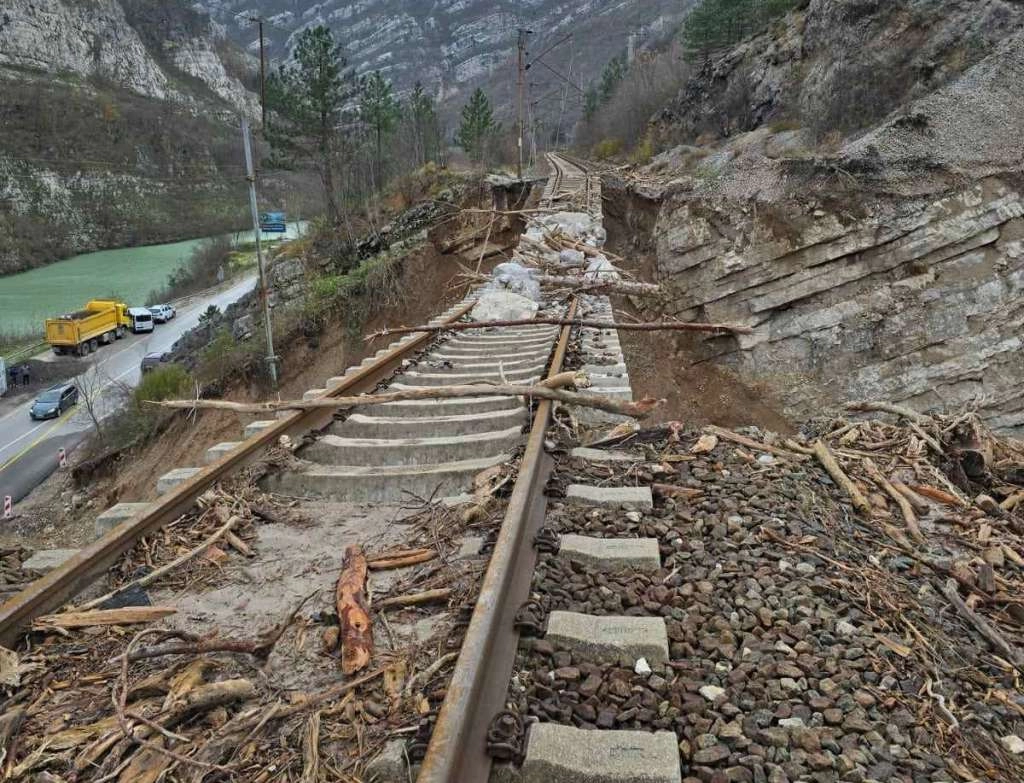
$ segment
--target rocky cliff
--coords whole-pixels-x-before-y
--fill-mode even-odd
[[[598,75],[609,59],[626,51],[631,34],[638,45],[670,33],[693,2],[674,0],[645,0],[641,3],[624,0],[533,0],[524,3],[507,0],[359,0],[267,0],[256,5],[246,0],[200,0],[209,11],[249,52],[258,53],[258,31],[245,17],[261,13],[268,21],[265,28],[271,59],[286,58],[298,32],[320,23],[331,27],[345,47],[351,63],[360,73],[379,69],[403,91],[418,81],[439,92],[451,108],[460,104],[474,87],[484,84],[498,102],[500,115],[509,116],[515,75],[516,30],[521,27],[533,30],[530,49],[537,55],[572,32],[574,39],[554,48],[544,60],[582,85]],[[530,81],[536,83],[534,98],[541,98],[560,82],[553,73],[539,66],[531,74]],[[568,117],[578,116],[579,97],[569,88]],[[538,112],[558,111],[560,103],[548,98],[537,107]]]
[[[256,96],[244,86],[245,55],[234,52],[205,14],[198,13],[179,1],[156,4],[143,0],[6,0],[0,11],[0,157],[0,275],[87,250],[176,239],[238,227],[246,216],[237,127],[238,114],[256,115]]]
[[[214,45],[222,33],[203,15],[178,2],[154,4],[136,0],[6,0],[0,15],[0,68],[24,70],[103,81],[151,98],[175,100],[184,103],[197,103],[208,96],[195,94],[195,83],[183,83],[183,77],[191,77],[233,108],[255,112],[255,96],[244,88],[237,76],[229,74]]]
[[[742,104],[747,133],[733,127],[720,142],[677,147],[656,159],[642,175],[619,185],[631,191],[633,210],[641,206],[656,213],[651,233],[635,239],[650,242],[652,273],[672,291],[666,310],[681,317],[754,326],[754,335],[706,340],[691,361],[714,360],[733,368],[745,382],[765,384],[793,415],[807,415],[854,398],[884,399],[926,409],[974,406],[998,429],[1024,434],[1024,162],[1019,141],[1024,130],[1024,36],[1020,32],[1022,8],[1007,3],[899,2],[884,5],[822,0],[790,20],[787,31],[749,43],[709,66],[688,85],[689,108],[682,98],[658,119],[663,132],[708,133],[709,106],[741,84],[751,102]],[[932,90],[899,74],[879,74],[879,81],[902,81],[904,94],[890,96],[896,106],[861,131],[828,133],[825,141],[810,123],[776,122],[810,91],[826,96],[827,58],[857,69],[877,55],[858,49],[857,30],[873,31],[879,50],[910,31],[907,14],[945,12],[946,25],[916,29],[917,48],[893,55],[905,63],[948,63]],[[803,36],[822,35],[824,18],[841,19],[843,13],[856,20],[828,31],[837,47],[826,57]],[[819,76],[802,82],[778,75],[781,67]],[[973,35],[979,49],[966,59],[961,55],[963,35]],[[773,82],[787,87],[770,100],[757,91]],[[822,97],[822,112],[833,99]]]

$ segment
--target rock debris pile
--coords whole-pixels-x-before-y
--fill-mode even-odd
[[[669,731],[676,735],[685,783],[831,781],[1018,781],[1024,778],[1024,692],[1020,687],[1024,610],[1019,599],[1024,581],[1024,444],[995,439],[971,418],[934,419],[905,412],[914,418],[900,423],[825,421],[808,426],[801,438],[788,441],[753,429],[742,435],[712,428],[694,432],[675,425],[622,438],[598,462],[590,450],[563,452],[547,494],[555,497],[537,543],[541,553],[533,585],[534,599],[519,615],[524,638],[508,701],[527,726],[540,722],[603,730]],[[643,659],[600,664],[544,637],[545,621],[555,611],[666,619],[670,660],[662,667]],[[662,563],[656,570],[628,569],[613,572],[566,551],[567,534],[603,539],[657,539]],[[654,509],[589,507],[564,496],[568,484],[652,487]]]

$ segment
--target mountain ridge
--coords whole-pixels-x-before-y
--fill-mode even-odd
[[[419,81],[436,94],[449,117],[478,85],[488,90],[501,118],[512,116],[517,28],[531,28],[530,55],[545,53],[546,67],[537,67],[529,76],[531,95],[539,115],[559,113],[566,103],[565,114],[575,118],[580,112],[582,94],[566,82],[585,89],[612,57],[626,53],[631,35],[637,48],[673,33],[693,1],[651,0],[642,4],[623,0],[532,0],[520,4],[503,0],[437,0],[427,3],[410,0],[325,0],[315,3],[304,0],[267,0],[257,5],[248,0],[201,0],[201,4],[232,38],[252,54],[259,54],[257,27],[245,18],[263,15],[268,56],[273,66],[287,56],[299,32],[321,23],[333,29],[357,72],[381,71],[402,94]],[[575,40],[555,45],[572,31]],[[552,99],[542,97],[552,91],[557,91]]]

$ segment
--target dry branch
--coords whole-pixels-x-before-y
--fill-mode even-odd
[[[32,624],[33,630],[44,631],[58,629],[79,628],[112,625],[124,625],[150,622],[177,613],[174,607],[126,607],[126,608],[80,612],[69,612],[60,614],[39,616]]]
[[[226,410],[238,413],[269,413],[292,410],[339,409],[411,400],[472,398],[477,397],[521,397],[527,399],[545,399],[576,406],[593,408],[620,415],[641,419],[646,417],[663,402],[648,398],[638,402],[626,402],[604,397],[557,390],[540,386],[481,384],[413,389],[354,397],[333,397],[302,400],[256,403],[237,403],[220,400],[176,400],[160,402],[147,401],[151,404],[174,409],[203,409]]]
[[[919,526],[916,514],[909,500],[887,479],[883,475],[871,460],[865,459],[863,463],[868,474],[874,482],[880,486],[899,507],[910,534],[918,542],[923,544],[926,540]]]
[[[375,605],[382,610],[412,606],[447,600],[453,592],[449,589],[445,588],[425,591],[418,593],[387,598]]]
[[[365,336],[364,340],[369,341],[377,338],[407,333],[460,331],[496,327],[508,327],[542,325],[568,326],[606,330],[633,331],[680,331],[703,332],[727,332],[739,334],[750,334],[754,331],[751,327],[735,324],[713,324],[669,321],[630,323],[618,323],[611,321],[551,318],[537,318],[516,320],[473,322],[458,322],[435,325],[423,325],[411,327],[398,327],[387,329]],[[605,286],[606,282],[596,281],[594,285]]]
[[[438,554],[432,549],[417,549],[390,553],[376,557],[368,561],[367,565],[370,570],[385,570],[406,567],[423,563],[436,558]]]
[[[844,407],[848,410],[858,412],[883,412],[890,413],[920,424],[932,424],[933,420],[929,417],[925,415],[906,407],[884,402],[862,401],[855,401],[848,404]]]
[[[336,592],[336,604],[341,630],[342,670],[346,675],[350,675],[366,667],[370,662],[373,650],[373,635],[371,621],[367,609],[365,595],[365,587],[367,575],[367,562],[363,549],[355,544],[346,548]]]
[[[726,429],[715,426],[705,426],[703,430],[721,438],[747,447],[751,449],[772,454],[789,459],[800,460],[807,459],[804,455],[798,454],[751,439]]]
[[[704,490],[674,485],[660,483],[656,483],[651,485],[652,492],[665,497],[681,497],[690,500],[704,496]]]
[[[1000,634],[983,619],[968,607],[959,594],[959,590],[956,579],[948,579],[944,586],[943,593],[958,611],[986,640],[997,653],[1020,671],[1024,673],[1024,657],[1018,649],[1013,646]]]
[[[320,768],[320,734],[321,712],[317,711],[308,717],[303,736],[303,771],[299,783],[320,783],[321,779]]]
[[[267,658],[301,609],[318,592],[314,592],[302,600],[289,614],[284,620],[257,638],[251,640],[223,638],[215,636],[201,637],[181,631],[168,631],[164,638],[175,637],[179,640],[145,648],[133,649],[127,653],[128,662],[133,662],[144,659],[172,655],[202,655],[215,652],[225,652],[251,655],[260,659]],[[201,672],[195,676],[201,678]]]
[[[953,506],[962,507],[966,505],[964,501],[958,497],[952,494],[928,485],[919,485],[912,485],[912,490],[917,494],[943,504]]]
[[[212,545],[231,530],[240,521],[238,517],[232,515],[224,524],[198,546],[180,556],[171,562],[145,575],[82,605],[73,611],[84,611],[92,609],[129,590],[148,586],[164,575],[203,553]]]
[[[822,440],[817,440],[814,445],[814,454],[839,487],[843,489],[851,499],[855,509],[868,518],[872,517],[872,507],[859,489],[839,465],[832,453]]]

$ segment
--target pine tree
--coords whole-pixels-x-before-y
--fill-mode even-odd
[[[312,161],[321,176],[328,215],[335,222],[340,214],[335,187],[334,169],[335,163],[336,129],[341,122],[345,107],[357,93],[358,83],[353,72],[348,70],[341,45],[335,42],[333,35],[328,27],[319,26],[303,31],[299,37],[290,62],[281,65],[278,71],[268,78],[266,88],[268,119],[266,135],[279,162],[287,163],[302,159]]]
[[[601,104],[601,98],[600,94],[596,88],[591,88],[586,93],[584,99],[584,118],[589,122],[596,116]]]
[[[441,135],[439,121],[434,100],[424,89],[421,82],[417,81],[408,100],[408,114],[411,124],[414,151],[417,165],[423,165],[429,160],[433,160],[439,155]]]
[[[628,66],[625,55],[621,55],[612,59],[606,66],[603,72],[599,89],[599,95],[602,103],[606,103],[614,94],[616,89],[624,77],[628,69]]]
[[[375,139],[375,169],[378,188],[383,187],[384,182],[383,161],[383,139],[395,129],[399,116],[399,105],[393,94],[391,83],[384,78],[379,71],[373,73],[364,82],[360,104],[361,119],[370,127]]]
[[[466,105],[462,109],[462,120],[457,136],[457,141],[464,148],[471,159],[477,162],[483,160],[487,142],[491,136],[497,132],[498,127],[494,120],[493,113],[488,97],[481,88],[477,88]]]
[[[704,0],[689,13],[685,23],[683,36],[686,47],[691,56],[707,55],[716,50],[733,45],[748,36],[763,29],[770,21],[781,16],[801,4],[801,0]]]

